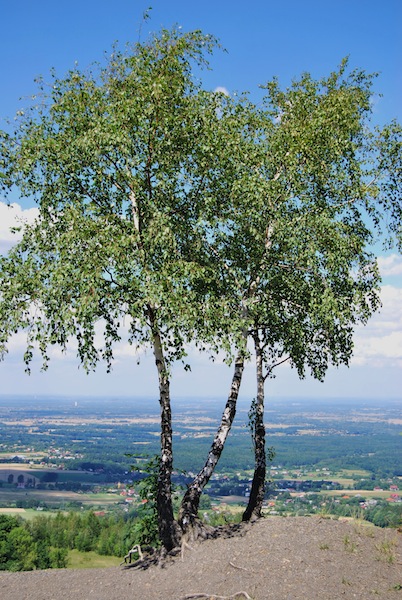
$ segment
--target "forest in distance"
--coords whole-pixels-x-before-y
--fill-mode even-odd
[[[28,448],[48,454],[48,462],[63,462],[65,468],[73,469],[92,468],[105,470],[111,473],[125,473],[133,460],[125,455],[151,456],[159,452],[158,402],[152,398],[118,398],[1,396],[0,401],[0,428],[1,442],[0,453],[21,454]],[[265,421],[268,446],[274,447],[275,451],[272,467],[283,465],[288,467],[315,466],[366,469],[375,474],[386,473],[401,477],[402,425],[401,402],[397,399],[328,399],[324,400],[273,398],[268,402]],[[214,436],[223,408],[218,399],[198,398],[189,399],[179,398],[173,402],[175,469],[194,472],[202,466],[202,461]],[[252,469],[253,462],[252,442],[248,425],[248,401],[240,401],[228,443],[218,466],[218,471],[234,471]]]

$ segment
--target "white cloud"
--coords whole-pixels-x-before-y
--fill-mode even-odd
[[[229,92],[226,87],[222,86],[219,86],[214,89],[215,94],[216,93],[222,93],[227,96],[231,95],[229,93]]]
[[[25,223],[32,223],[39,214],[38,208],[23,209],[19,204],[15,203],[8,205],[6,202],[0,201],[0,253],[8,251],[14,244],[20,240],[22,236],[22,232],[14,233],[9,230],[13,227],[23,227]]]
[[[396,254],[392,254],[385,257],[379,257],[378,262],[380,270],[382,277],[391,276],[402,275],[402,256]]]
[[[373,367],[402,367],[402,289],[387,285],[382,287],[381,292],[381,298],[383,305],[379,312],[368,323],[365,327],[360,326],[356,329],[354,354],[352,364],[357,365],[368,365]]]

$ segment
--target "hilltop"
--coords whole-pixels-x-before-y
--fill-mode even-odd
[[[377,528],[366,523],[348,520],[332,520],[319,517],[299,517],[293,518],[269,517],[247,526],[227,537],[222,537],[195,544],[192,550],[186,549],[182,562],[179,556],[166,563],[164,567],[153,566],[145,570],[136,567],[78,570],[54,570],[19,573],[0,573],[0,586],[5,597],[17,597],[22,600],[118,600],[125,598],[132,600],[176,600],[194,597],[203,598],[230,597],[244,590],[253,600],[335,600],[347,598],[366,600],[372,598],[400,599],[402,587],[401,533],[395,530]],[[238,599],[248,597],[237,595]]]

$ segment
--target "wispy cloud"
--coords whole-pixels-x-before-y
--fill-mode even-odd
[[[24,209],[17,203],[13,203],[9,205],[5,201],[0,201],[0,253],[5,253],[17,242],[22,238],[22,231],[14,233],[10,229],[14,227],[23,227],[25,223],[32,223],[39,214],[38,208]]]
[[[378,261],[380,272],[383,277],[390,276],[402,275],[402,256],[395,254],[390,255],[385,257],[379,257]]]
[[[369,365],[373,367],[395,367],[402,366],[402,289],[391,286],[383,286],[381,292],[381,297],[383,305],[379,313],[374,316],[365,327],[362,326],[357,328],[355,336],[355,349],[352,364],[359,365]]]

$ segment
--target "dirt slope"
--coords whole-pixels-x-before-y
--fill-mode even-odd
[[[402,600],[402,577],[401,534],[394,530],[385,530],[354,522],[338,521],[312,517],[285,518],[269,516],[232,537],[209,540],[196,545],[192,550],[186,549],[182,562],[179,556],[163,567],[154,566],[144,571],[131,567],[121,568],[78,570],[54,570],[25,573],[0,573],[0,597],[6,599],[17,598],[21,600],[176,600],[202,594],[204,598],[230,597],[243,590],[254,600],[324,600],[353,599],[368,600],[378,598]],[[238,600],[248,596],[236,595]]]

